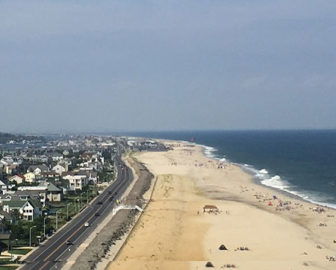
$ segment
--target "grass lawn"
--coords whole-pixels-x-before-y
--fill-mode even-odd
[[[0,266],[0,270],[11,270],[16,269],[20,266]]]
[[[9,251],[11,252],[10,253],[17,255],[24,255],[28,253],[28,252],[32,250],[30,249],[13,249]]]

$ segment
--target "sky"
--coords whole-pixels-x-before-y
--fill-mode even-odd
[[[325,129],[336,128],[336,29],[336,0],[152,0],[124,1],[52,0],[31,1],[0,0],[0,132],[98,132],[121,131],[271,129]]]

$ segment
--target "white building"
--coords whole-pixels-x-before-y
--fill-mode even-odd
[[[24,179],[23,175],[22,177],[18,175],[15,175],[11,177],[8,179],[10,182],[16,181],[17,184],[19,184],[23,183]]]
[[[66,168],[65,168],[62,166],[58,164],[59,165],[57,165],[52,168],[52,172],[53,171],[58,174],[60,175],[64,172],[66,172]]]
[[[69,181],[69,190],[74,191],[78,190],[82,190],[83,188],[84,187],[88,185],[88,179],[86,175],[67,175],[62,178]]]
[[[17,209],[23,220],[33,221],[35,216],[40,216],[42,215],[42,211],[41,206],[38,201],[30,200],[25,201],[23,200],[18,200],[14,201],[9,201],[3,202],[3,211],[9,213]]]

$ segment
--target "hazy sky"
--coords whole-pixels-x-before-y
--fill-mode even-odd
[[[0,131],[35,132],[204,129],[263,129],[286,128],[336,128],[336,0],[190,0],[114,1],[56,0],[30,1],[0,0]]]

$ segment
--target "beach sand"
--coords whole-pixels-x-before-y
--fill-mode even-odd
[[[320,207],[257,184],[253,182],[252,178],[237,166],[229,163],[212,160],[205,157],[201,147],[188,144],[165,141],[174,149],[167,152],[149,152],[137,154],[136,158],[145,164],[155,176],[150,201],[123,248],[107,269],[206,269],[206,263],[211,262],[215,269],[225,269],[232,265],[240,269],[280,270],[289,269],[336,269],[336,262],[327,260],[327,256],[336,256],[336,211],[325,207]],[[204,205],[215,205],[220,212],[203,213]],[[219,245],[224,245],[229,250],[219,250]]]

